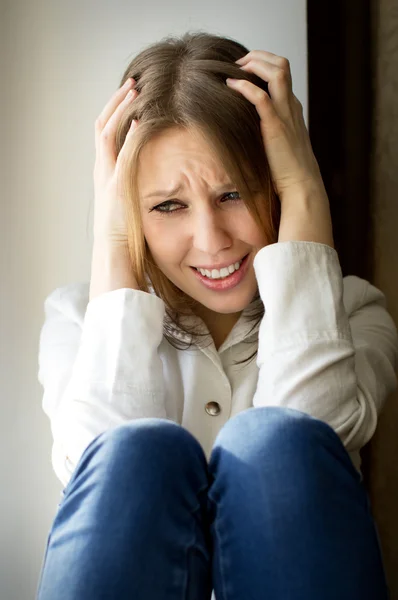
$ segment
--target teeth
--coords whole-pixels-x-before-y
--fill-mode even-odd
[[[211,271],[203,269],[196,269],[204,276],[206,276],[212,279],[218,279],[227,277],[235,271],[238,270],[243,260],[243,259],[227,267],[220,270],[214,269]]]

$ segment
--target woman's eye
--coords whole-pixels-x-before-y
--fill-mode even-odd
[[[225,198],[232,195],[237,194],[238,196],[239,197],[234,199],[231,201],[236,201],[241,199],[240,196],[239,192],[237,191],[233,191],[235,192],[231,192],[225,195],[224,198]]]
[[[182,207],[180,203],[170,200],[168,200],[152,208],[150,212],[154,210],[161,213],[167,213],[178,212],[179,209],[171,209],[170,206],[174,205]],[[226,199],[235,202],[241,200],[239,192],[235,191],[224,195],[222,201]],[[228,198],[235,194],[239,198]]]
[[[175,212],[175,210],[170,210],[169,206],[170,207],[171,205],[175,205],[179,204],[173,201],[169,200],[168,200],[154,207],[150,210],[154,210],[158,212],[164,212],[162,213],[169,212]]]

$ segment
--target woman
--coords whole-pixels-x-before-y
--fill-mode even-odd
[[[385,398],[396,388],[397,334],[382,292],[361,277],[343,276],[334,246],[328,198],[303,119],[302,106],[293,93],[289,61],[264,50],[249,51],[236,41],[203,33],[165,39],[144,50],[129,64],[121,83],[96,122],[94,245],[90,283],[59,287],[45,300],[46,317],[40,338],[39,379],[44,388],[43,408],[50,418],[54,442],[51,462],[65,489],[48,540],[38,591],[38,600],[139,599],[207,599],[214,591],[216,599],[385,599],[387,592],[378,537],[360,470],[360,449],[372,438]]]

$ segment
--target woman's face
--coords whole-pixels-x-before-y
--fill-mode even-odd
[[[138,185],[145,238],[155,261],[166,277],[180,289],[209,310],[224,314],[240,312],[251,302],[258,289],[253,266],[253,259],[257,252],[268,243],[264,233],[254,221],[235,188],[228,180],[225,172],[211,155],[207,146],[202,140],[186,131],[175,129],[163,133],[146,144],[141,153],[138,176]],[[209,270],[230,266],[247,256],[238,270],[225,278],[211,279],[205,275],[200,277],[194,267],[204,267]],[[171,190],[178,185],[180,189],[168,197],[166,191]]]

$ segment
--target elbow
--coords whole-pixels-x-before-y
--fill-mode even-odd
[[[349,418],[336,431],[348,452],[358,452],[364,447],[373,436],[377,427],[378,417],[378,413],[375,404],[371,398],[367,398],[365,393],[358,387],[356,403],[356,408],[351,414]]]

